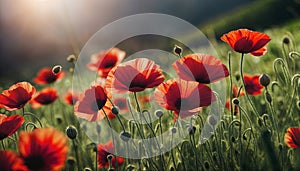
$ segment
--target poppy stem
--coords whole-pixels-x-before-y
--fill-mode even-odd
[[[80,165],[79,160],[80,162],[78,151],[78,147],[75,142],[75,140],[72,140],[73,149],[74,149],[76,157],[77,163],[76,161],[78,170],[82,169],[80,167]]]
[[[231,53],[228,53],[228,61],[229,71],[230,85],[230,104],[229,102],[230,106],[231,118],[232,122],[234,118],[233,111],[232,101],[233,97],[232,92],[233,85],[232,76],[231,61]]]
[[[137,107],[137,110],[140,114],[141,111],[137,97],[137,93],[135,92],[134,91],[134,96]]]
[[[243,64],[244,54],[243,52],[241,57],[240,64],[240,73],[242,80],[243,86],[245,90],[245,94],[247,99],[249,102],[252,109],[259,119],[259,114],[255,107],[254,106],[250,98],[246,89],[246,86],[244,78],[243,69]]]
[[[6,150],[4,143],[4,140],[1,140],[1,142],[3,150]]]

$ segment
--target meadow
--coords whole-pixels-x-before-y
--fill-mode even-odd
[[[73,74],[76,69],[76,55],[65,57],[73,67],[58,66],[49,66],[40,70],[33,79],[11,85],[6,85],[1,88],[0,103],[0,170],[165,170],[300,170],[300,144],[300,88],[300,51],[300,22],[296,20],[270,29],[256,31],[242,30],[211,40],[219,56],[190,54],[180,47],[174,46],[173,52],[178,58],[170,68],[174,68],[176,74],[170,75],[160,69],[153,61],[146,59],[138,59],[122,62],[126,56],[126,49],[113,48],[93,56],[87,68],[98,75],[94,83],[87,83],[89,88],[78,92],[72,89]],[[226,98],[219,98],[219,94],[213,91],[212,84],[222,80],[227,86],[222,88],[226,93]],[[150,109],[152,101],[162,109],[154,111]],[[203,139],[203,130],[210,130],[207,132],[208,139]],[[126,98],[117,96],[126,93]],[[152,139],[145,143],[143,139]],[[118,133],[113,135],[112,130]],[[97,138],[101,139],[95,144]],[[227,30],[226,34],[233,30]],[[90,122],[95,123],[91,127]]]

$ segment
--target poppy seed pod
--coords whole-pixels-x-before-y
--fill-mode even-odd
[[[52,70],[53,74],[55,74],[55,75],[61,72],[62,68],[62,66],[61,65],[57,65],[53,67]]]
[[[111,111],[114,115],[118,115],[119,113],[119,108],[117,106],[113,106],[111,110]]]
[[[123,132],[120,134],[120,138],[125,142],[128,142],[130,140],[131,136],[132,135],[128,132]]]
[[[68,126],[66,129],[66,133],[68,137],[69,138],[73,140],[74,139],[77,137],[77,130],[74,126],[70,125],[72,126]]]
[[[160,110],[156,110],[155,113],[155,114],[158,118],[162,117],[163,113],[164,112]]]
[[[265,87],[267,87],[270,83],[270,77],[266,74],[262,74],[261,76],[260,74],[259,80],[260,84]]]
[[[174,54],[178,55],[179,56],[183,55],[182,54],[182,48],[180,46],[176,45],[175,45],[173,50]]]

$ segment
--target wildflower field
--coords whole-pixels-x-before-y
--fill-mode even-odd
[[[174,48],[169,51],[174,54],[174,61],[167,66],[171,71],[166,71],[153,60],[143,57],[127,60],[127,51],[118,47],[112,47],[91,55],[85,69],[93,78],[93,82],[80,82],[77,86],[72,83],[80,79],[76,75],[79,56],[71,55],[65,58],[73,66],[46,66],[36,73],[34,78],[1,87],[0,102],[0,171],[86,170],[180,170],[300,170],[300,90],[299,86],[300,82],[300,22],[296,20],[279,27],[263,30],[252,30],[244,28],[229,30],[215,40],[211,40],[218,55],[191,52],[183,47],[174,44]]]

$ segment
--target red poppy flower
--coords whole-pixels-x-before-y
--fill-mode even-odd
[[[287,129],[287,133],[285,135],[284,140],[287,146],[291,148],[300,148],[300,128],[296,128],[296,127],[294,128],[289,128]]]
[[[63,97],[64,102],[69,105],[73,105],[74,104],[78,101],[79,95],[75,93],[72,92],[74,91],[68,91]]]
[[[14,152],[7,150],[5,151],[0,151],[0,169],[3,171],[26,171],[28,170],[22,159],[16,154]]]
[[[223,35],[220,39],[230,45],[233,50],[240,53],[250,53],[255,56],[259,56],[263,55],[266,51],[266,44],[271,40],[269,36],[266,34],[249,30],[247,29],[241,29],[233,31]]]
[[[152,88],[159,85],[160,84],[164,81],[164,77],[162,73],[162,71],[157,64],[150,60],[145,58],[136,58],[138,59],[131,60],[121,64],[112,69],[110,73],[108,75],[106,83],[107,88],[116,90],[119,92],[124,92],[128,91],[133,92],[139,92],[144,90],[147,88]]]
[[[64,167],[68,152],[67,140],[66,135],[53,128],[40,128],[34,130],[31,132],[21,132],[19,138],[18,144],[20,155],[29,169],[32,171],[46,171],[59,170]]]
[[[30,100],[31,100],[33,94],[34,94],[36,90],[35,89],[30,83],[26,82],[20,82],[11,86],[8,90],[4,90],[0,95],[0,106],[1,106],[7,110],[11,111],[19,109],[24,107],[26,103]]]
[[[83,93],[79,98],[74,107],[74,111],[76,116],[90,121],[98,121],[104,118],[106,113],[109,118],[111,119],[115,117],[116,116],[111,113],[111,110],[112,106],[108,99],[110,96],[101,85],[93,85]]]
[[[24,122],[24,118],[22,116],[18,115],[7,116],[2,114],[0,114],[0,140],[2,140],[7,137],[15,133],[21,126]]]
[[[244,76],[245,86],[246,92],[251,95],[258,95],[262,93],[263,86],[261,84],[260,86],[259,79],[259,75],[255,75],[251,76],[246,74]]]
[[[157,87],[154,93],[154,98],[157,103],[166,109],[174,111],[176,116],[183,118],[187,117],[199,112],[203,106],[209,106],[212,102],[216,101],[216,97],[208,86],[192,81],[188,81],[177,79],[173,80],[169,80],[163,83]]]
[[[192,81],[196,81],[200,83],[208,84],[219,80],[228,76],[229,74],[227,67],[218,59],[210,55],[204,54],[190,54],[174,62],[172,66],[176,71],[180,78],[185,80]]]
[[[60,73],[55,74],[53,73],[52,68],[44,68],[42,69],[38,72],[37,77],[35,77],[33,81],[38,84],[42,84],[41,85],[53,83],[53,82],[61,80],[65,75],[65,72],[63,71],[58,72]]]
[[[124,58],[126,54],[125,51],[123,51],[117,48],[113,48],[111,49],[106,51],[102,51],[98,54],[92,55],[90,63],[87,65],[88,69],[92,70],[93,71],[98,71],[99,76],[103,78],[106,78],[110,70],[121,62]]]
[[[105,144],[99,144],[98,147],[98,168],[107,168],[109,165],[109,159],[108,161],[107,156],[114,152],[114,146],[111,140]],[[113,167],[116,168],[118,166],[122,165],[124,162],[124,158],[116,156],[112,158],[111,162]]]
[[[58,97],[57,92],[55,88],[45,88],[39,92],[35,94],[33,98],[30,102],[33,108],[37,108],[43,105],[47,105],[53,103]]]

